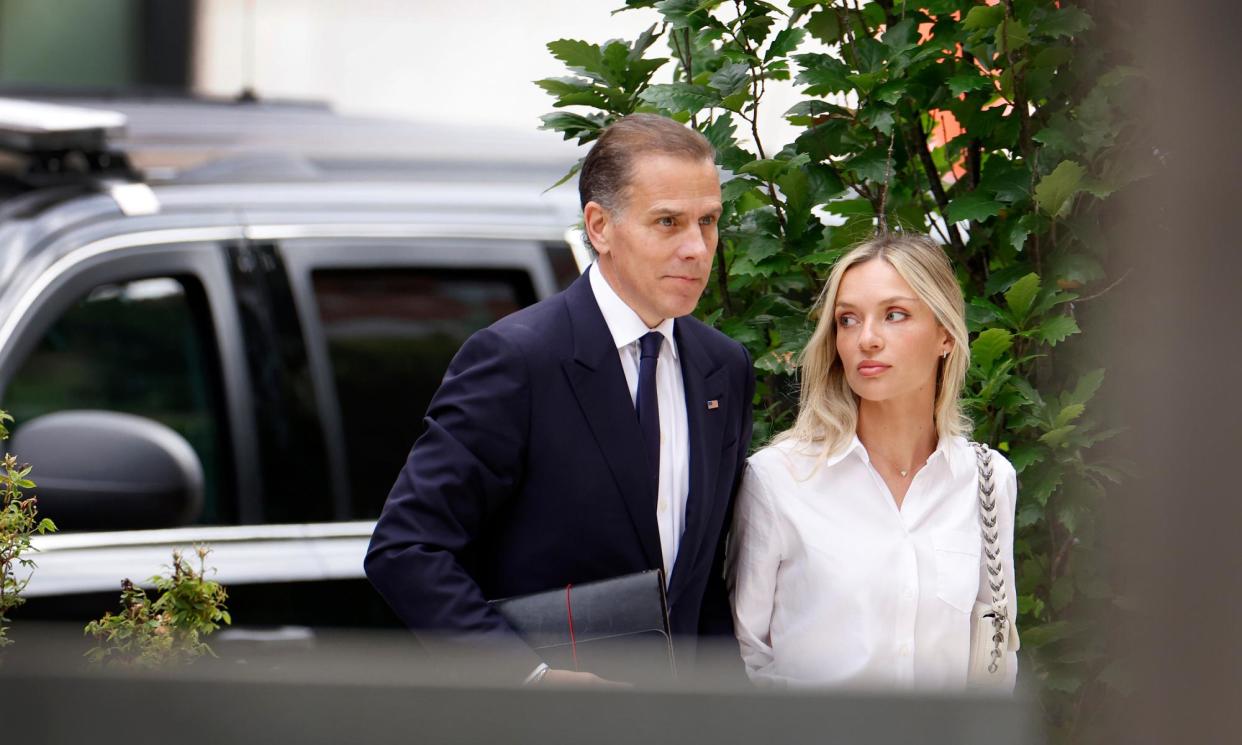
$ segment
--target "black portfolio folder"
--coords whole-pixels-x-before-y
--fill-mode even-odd
[[[492,605],[552,668],[587,671],[614,680],[629,681],[676,675],[663,571],[658,569],[528,595],[492,601]]]

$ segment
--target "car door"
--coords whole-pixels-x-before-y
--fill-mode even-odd
[[[70,232],[45,251],[52,258],[26,277],[25,291],[9,305],[0,329],[0,403],[16,417],[15,443],[20,444],[24,427],[47,414],[87,410],[125,413],[162,424],[187,442],[204,473],[202,508],[179,524],[140,530],[147,522],[127,513],[105,525],[83,523],[48,506],[44,513],[59,522],[60,533],[37,537],[38,567],[24,593],[30,602],[22,611],[22,618],[84,621],[114,608],[121,578],[143,583],[169,563],[172,550],[200,543],[212,543],[219,580],[230,584],[321,575],[304,531],[264,527],[251,386],[229,273],[228,252],[243,240],[241,226],[124,228],[128,225],[94,225],[84,233]],[[51,450],[34,459],[33,480],[55,473],[59,462],[79,454]],[[311,536],[310,540],[333,540],[333,536]]]

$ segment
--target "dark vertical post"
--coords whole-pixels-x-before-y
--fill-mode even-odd
[[[192,85],[193,32],[197,6],[196,0],[139,0],[136,12],[138,29],[135,53],[137,57],[137,83],[144,87],[176,91],[189,92]]]

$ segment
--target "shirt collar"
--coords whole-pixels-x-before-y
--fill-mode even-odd
[[[976,457],[973,449],[965,438],[958,436],[941,439],[937,450],[946,461],[954,476],[961,477],[974,472],[976,468]]]
[[[832,465],[841,461],[851,455],[855,455],[865,463],[870,463],[869,455],[867,451],[856,434],[852,438],[850,443],[842,450],[826,459],[825,465]]]
[[[955,476],[961,476],[974,467],[974,460],[973,451],[963,437],[940,437],[937,446],[926,462],[930,464],[939,459],[944,460],[951,473]],[[865,463],[870,463],[869,455],[858,437],[854,435],[849,445],[837,453],[827,458],[824,465],[831,465],[839,462],[851,454],[856,454]]]
[[[674,337],[674,319],[670,318],[665,319],[654,329],[648,328],[638,314],[617,295],[595,263],[589,269],[588,279],[596,301],[614,341],[616,348],[621,349],[634,343],[647,333],[653,330],[662,334],[674,360],[678,359],[676,343]]]

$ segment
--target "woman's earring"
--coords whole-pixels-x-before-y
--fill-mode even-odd
[[[949,350],[944,350],[941,355],[942,359],[947,359],[947,355],[949,354]]]

